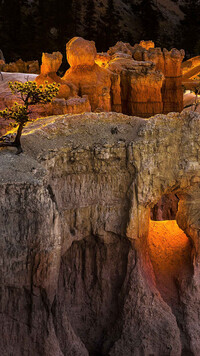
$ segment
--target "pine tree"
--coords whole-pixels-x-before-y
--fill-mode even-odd
[[[45,83],[45,84],[38,87],[36,82],[30,81],[23,83],[17,81],[13,83],[9,81],[9,86],[12,94],[20,94],[22,104],[16,102],[11,108],[7,108],[0,111],[0,116],[7,120],[14,120],[14,124],[11,124],[12,126],[17,127],[17,131],[15,139],[13,142],[7,140],[7,137],[0,138],[0,147],[17,147],[17,154],[23,152],[21,145],[21,138],[22,132],[24,127],[30,119],[29,116],[30,112],[29,107],[40,103],[46,104],[51,102],[55,98],[58,93],[59,89],[59,84],[54,83],[52,84]]]

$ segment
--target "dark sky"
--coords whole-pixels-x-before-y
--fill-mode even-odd
[[[131,43],[133,45],[143,39],[147,40],[149,39],[154,40],[157,46],[164,47],[169,49],[173,47],[182,48],[186,50],[188,56],[192,56],[200,54],[200,5],[198,0],[185,0],[185,3],[181,7],[178,0],[103,0],[31,0],[0,0],[0,48],[3,52],[7,62],[17,60],[19,57],[25,60],[40,59],[42,52],[51,52],[59,49],[64,55],[66,42],[74,36],[80,36],[95,41],[98,51],[105,51],[111,46],[120,40]]]

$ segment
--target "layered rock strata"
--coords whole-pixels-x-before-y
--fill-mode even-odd
[[[164,77],[160,71],[156,71],[153,63],[149,62],[140,62],[127,58],[122,55],[117,55],[107,64],[106,68],[120,76],[120,87],[121,107],[120,111],[128,115],[137,115],[141,117],[149,117],[154,115],[163,111],[162,93],[161,92]]]
[[[151,41],[142,41],[138,44],[132,46],[128,43],[118,42],[105,53],[97,53],[94,41],[88,41],[80,37],[74,37],[66,44],[67,58],[70,67],[62,79],[55,74],[61,62],[61,53],[59,65],[52,72],[51,67],[59,61],[55,53],[51,55],[43,54],[41,72],[40,76],[35,80],[40,84],[49,79],[61,83],[59,97],[66,98],[77,95],[80,97],[87,95],[93,112],[106,111],[111,111],[120,112],[130,115],[136,115],[142,117],[149,117],[158,113],[167,113],[171,111],[182,111],[183,107],[183,98],[181,65],[185,52],[174,49],[169,52],[165,50],[162,52],[160,48],[154,48],[155,44]]]
[[[0,156],[0,232],[1,239],[0,282],[0,352],[2,356],[12,355],[21,356],[41,355],[45,356],[100,355],[126,356],[131,355],[179,356],[192,354],[198,356],[200,352],[199,321],[200,308],[199,273],[199,184],[200,180],[199,133],[200,116],[194,113],[158,115],[148,120],[112,113],[90,114],[54,117],[35,121],[27,126],[22,137],[22,143],[25,153],[16,157],[11,149],[1,149]],[[148,231],[150,210],[163,195],[174,192],[180,199],[176,221],[189,238],[191,251],[189,275],[176,275],[174,286],[177,291],[177,300],[170,304],[168,296],[162,294],[157,283],[148,247]]]
[[[182,63],[185,53],[183,50],[178,51],[177,49],[173,49],[169,51],[165,49],[162,52],[160,48],[155,48],[151,47],[147,50],[144,50],[145,47],[140,48],[138,47],[133,54],[134,58],[138,58],[140,52],[142,60],[147,61],[151,61],[155,63],[156,69],[161,71],[165,77],[165,81],[163,82],[162,91],[163,113],[168,113],[172,111],[179,112],[183,111],[183,100],[182,77]]]

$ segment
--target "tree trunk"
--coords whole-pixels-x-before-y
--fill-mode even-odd
[[[17,133],[14,143],[14,144],[17,149],[17,154],[21,154],[19,153],[23,152],[21,145],[21,140],[20,142],[22,131],[24,126],[21,122],[18,128]]]
[[[14,141],[15,142],[0,142],[0,148],[3,147],[16,147],[17,149],[16,155],[17,154],[19,154],[23,152],[23,150],[21,146],[21,140],[20,142],[22,132],[24,125],[20,123],[18,128],[16,137]]]

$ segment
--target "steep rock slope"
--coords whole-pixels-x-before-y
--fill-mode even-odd
[[[0,352],[2,356],[11,354],[20,355],[70,356],[75,355],[157,355],[200,355],[199,326],[199,221],[198,214],[200,189],[199,129],[200,117],[194,113],[158,115],[147,120],[114,113],[86,114],[81,115],[53,117],[37,120],[26,128],[22,140],[25,153],[16,157],[13,151],[4,149],[0,153],[0,237],[1,250],[0,271]],[[175,304],[167,304],[159,293],[149,255],[148,238],[149,210],[163,195],[172,191],[179,195],[180,203],[177,220],[180,226],[187,234],[193,243],[190,275],[180,277],[176,286],[179,298]]]

